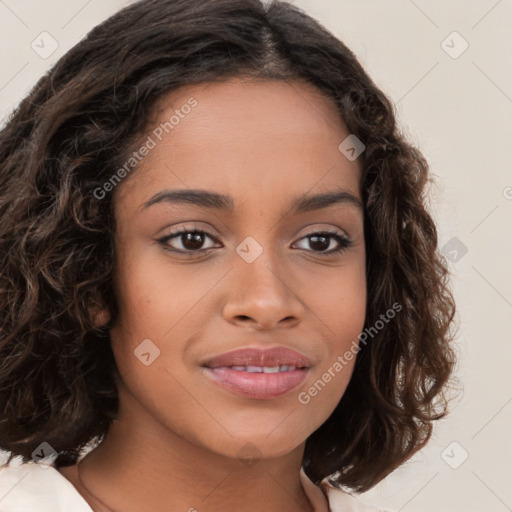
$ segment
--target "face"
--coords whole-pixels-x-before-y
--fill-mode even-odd
[[[360,162],[348,160],[337,147],[349,134],[334,105],[308,84],[273,81],[255,83],[235,80],[183,87],[162,98],[149,131],[142,139],[146,154],[135,169],[115,190],[116,242],[116,292],[120,313],[111,332],[112,346],[122,379],[120,386],[121,410],[144,411],[150,429],[179,436],[196,446],[229,457],[236,457],[250,445],[263,457],[277,457],[295,449],[326,420],[341,399],[351,377],[355,359],[343,355],[355,347],[364,323],[366,307],[365,252],[360,187]],[[257,363],[245,353],[227,360],[217,357],[238,349],[273,350]],[[203,196],[179,197],[179,192],[204,191],[221,197]],[[328,200],[305,201],[320,194],[335,194]]]

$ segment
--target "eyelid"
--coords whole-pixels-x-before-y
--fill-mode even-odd
[[[206,234],[210,237],[214,239],[219,237],[222,235],[214,234],[210,231],[216,231],[208,225],[208,227],[204,228],[200,226],[201,222],[199,221],[185,221],[171,228],[165,228],[165,234],[159,238],[168,237],[179,233],[186,232],[202,232]]]
[[[346,231],[342,230],[339,228],[332,226],[333,227],[325,228],[312,228],[312,229],[301,236],[300,239],[315,234],[321,233],[336,234],[345,238],[350,239],[349,235]]]

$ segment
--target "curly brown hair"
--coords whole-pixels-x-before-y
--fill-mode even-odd
[[[305,80],[334,101],[349,131],[365,143],[365,152],[361,155],[368,292],[366,327],[374,325],[393,302],[402,305],[400,313],[360,349],[350,384],[334,412],[306,441],[303,468],[315,484],[327,476],[333,485],[361,492],[368,490],[424,446],[431,436],[434,421],[447,415],[449,385],[456,361],[452,327],[456,307],[448,285],[448,266],[438,247],[436,226],[426,207],[426,186],[431,180],[426,160],[397,128],[393,105],[372,81],[351,51],[314,19],[288,2],[274,0],[266,5],[257,0],[142,0],[128,6],[92,30],[44,75],[12,114],[0,134],[0,408],[0,448],[28,462],[39,443],[46,441],[58,452],[57,467],[75,463],[82,449],[95,440],[100,442],[117,413],[116,363],[109,342],[109,330],[118,312],[113,286],[115,221],[111,194],[100,200],[95,192],[126,160],[146,130],[157,100],[178,86],[209,82],[243,75],[259,79]],[[91,306],[108,305],[111,315],[110,323],[98,328],[90,317]]]

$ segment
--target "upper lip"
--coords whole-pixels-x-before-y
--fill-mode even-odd
[[[300,368],[308,368],[312,366],[311,360],[302,354],[286,347],[282,346],[264,349],[258,348],[250,348],[238,349],[221,354],[206,361],[203,366],[213,368],[235,366],[251,366],[272,367],[284,365],[293,366]]]

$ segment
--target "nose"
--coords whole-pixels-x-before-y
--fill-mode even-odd
[[[234,267],[230,274],[230,280],[228,284],[228,296],[223,308],[223,315],[228,322],[241,326],[249,326],[257,330],[270,330],[283,327],[290,327],[296,325],[302,321],[305,309],[303,299],[304,290],[297,289],[297,281],[295,284],[290,272],[277,263],[277,259],[265,250],[254,262],[248,263],[238,256],[234,257]]]

